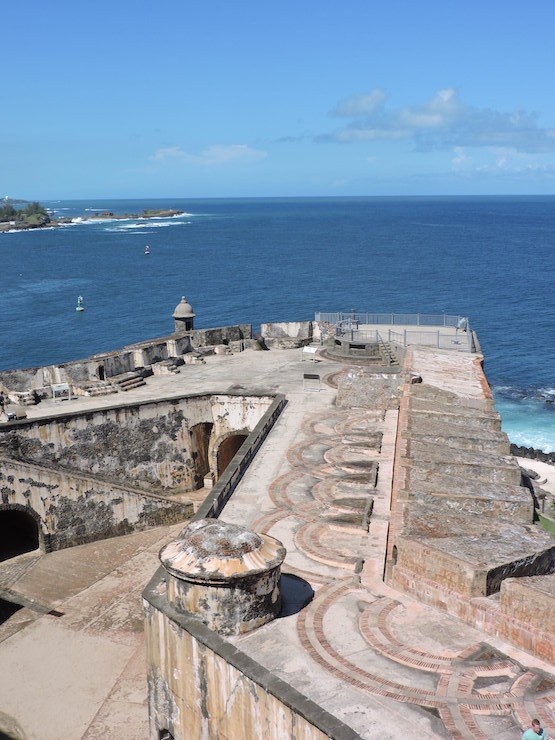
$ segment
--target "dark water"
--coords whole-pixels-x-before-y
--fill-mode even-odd
[[[50,230],[0,234],[2,285],[0,297],[0,369],[64,362],[172,331],[172,311],[183,294],[193,304],[198,328],[233,323],[311,319],[315,311],[440,312],[469,316],[486,354],[486,371],[512,441],[555,450],[555,390],[554,297],[555,197],[532,197],[263,199],[70,202],[44,203],[59,215],[84,216],[96,209],[125,213],[160,207],[184,209],[186,216],[170,219],[88,222]],[[83,295],[86,309],[81,315],[74,311],[78,295]],[[150,244],[151,255],[144,256],[144,245]]]

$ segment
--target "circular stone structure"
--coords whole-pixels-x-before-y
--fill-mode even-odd
[[[281,598],[279,586],[280,570],[286,551],[281,542],[266,535],[261,535],[241,526],[212,519],[201,519],[190,523],[183,529],[178,538],[167,545],[160,551],[160,560],[169,575],[167,582],[167,599],[176,608],[199,617],[207,626],[223,635],[241,634],[252,630],[274,619],[281,609]]]

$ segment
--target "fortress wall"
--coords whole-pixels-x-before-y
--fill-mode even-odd
[[[252,338],[252,328],[250,324],[242,324],[233,326],[221,327],[206,329],[195,329],[190,334],[192,344],[194,348],[224,344],[229,344],[232,342]]]
[[[478,486],[475,491],[467,494],[460,494],[447,487],[445,492],[438,492],[435,485],[431,484],[429,493],[424,491],[422,485],[418,486],[419,492],[415,499],[418,505],[432,507],[443,516],[447,517],[455,512],[462,513],[469,516],[490,517],[526,524],[531,524],[530,497],[521,493],[517,496],[513,494],[517,487],[504,489],[500,491],[492,490],[492,486],[484,488]]]
[[[515,460],[507,455],[508,440],[500,439],[499,419],[490,403],[491,395],[480,363],[473,363],[473,369],[464,366],[465,358],[448,358],[440,353],[420,353],[419,362],[414,363],[414,352],[407,352],[405,373],[418,373],[423,379],[423,385],[405,383],[399,411],[394,470],[386,579],[389,584],[492,634],[503,638],[547,660],[555,659],[555,633],[548,614],[555,613],[555,541],[533,523],[533,502],[528,490],[521,485],[521,472]],[[530,612],[537,597],[539,605],[536,619],[531,618]],[[485,450],[479,447],[482,437],[488,444]],[[439,387],[443,383],[460,394]],[[486,598],[501,590],[500,598]],[[449,371],[442,374],[442,361]],[[429,376],[435,384],[425,385]]]
[[[533,607],[535,596],[531,589],[526,592],[527,582],[537,578],[543,581],[553,576],[538,576],[531,578],[506,579],[501,586],[501,602],[482,597],[470,598],[461,595],[442,583],[416,574],[413,570],[407,570],[399,567],[395,569],[394,587],[407,592],[424,603],[453,615],[465,623],[483,630],[487,633],[506,640],[512,644],[550,663],[555,663],[555,631],[552,624],[552,618],[544,623],[529,620],[529,615]],[[555,615],[555,593],[542,595],[539,614]]]
[[[517,620],[533,629],[543,630],[552,636],[552,641],[555,634],[555,575],[542,577],[511,578],[504,580],[500,592],[500,607],[503,613],[510,615]]]
[[[147,676],[149,703],[150,740],[159,740],[162,732],[167,729],[176,740],[185,740],[192,737],[239,737],[277,740],[296,737],[305,740],[321,740],[332,737],[336,740],[354,740],[359,736],[351,729],[244,653],[234,644],[207,627],[200,619],[178,609],[168,601],[165,579],[168,573],[160,567],[143,593],[147,662]],[[251,433],[193,519],[217,517],[261,444],[285,406],[285,397],[278,395]],[[223,396],[214,396],[214,406],[218,413],[225,412],[227,405]]]
[[[440,552],[431,544],[407,537],[400,536],[396,539],[397,555],[397,562],[394,572],[394,582],[397,586],[397,570],[401,571],[439,583],[444,587],[455,592],[470,597],[481,596],[486,594],[487,567],[477,568],[475,564],[466,562],[464,558],[460,558],[450,553]]]
[[[271,405],[258,422],[255,427],[231,461],[225,471],[199,508],[196,514],[196,518],[217,518],[220,514],[260,447],[266,438],[285,407],[286,403],[285,397],[281,394],[277,394]]]
[[[252,338],[252,328],[250,324],[243,324],[207,329],[196,329],[184,335],[174,334],[137,343],[109,352],[97,354],[85,359],[58,365],[0,371],[0,388],[4,387],[9,391],[21,393],[30,390],[43,390],[53,383],[68,382],[80,383],[99,378],[99,368],[103,367],[107,378],[134,371],[164,360],[190,352],[192,348],[225,344],[235,341]]]
[[[280,348],[290,348],[298,347],[309,344],[313,338],[313,322],[309,321],[304,321],[300,322],[290,322],[268,323],[261,324],[261,333],[267,345],[271,347]]]
[[[147,675],[149,698],[150,740],[159,740],[161,730],[168,730],[176,740],[205,737],[233,738],[238,737],[277,740],[296,737],[305,740],[321,740],[332,737],[336,740],[354,740],[358,735],[255,661],[243,654],[240,649],[206,627],[200,620],[176,610],[166,599],[163,575],[160,570],[144,592]]]
[[[0,464],[0,509],[18,508],[34,512],[40,521],[44,550],[51,551],[146,529],[150,527],[181,522],[193,515],[193,505],[134,490],[94,478],[7,459],[1,459]]]
[[[190,429],[198,423],[212,424],[210,447],[216,449],[220,441],[233,432],[250,433],[274,400],[268,396],[217,395],[214,402],[210,395],[191,396],[101,409],[89,412],[78,412],[48,419],[27,420],[0,429],[0,450],[8,457],[75,472],[98,474],[122,485],[130,484],[150,492],[165,492],[194,490],[195,482],[195,462]]]

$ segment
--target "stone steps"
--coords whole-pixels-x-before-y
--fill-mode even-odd
[[[395,352],[389,343],[384,343],[383,346],[384,354],[384,358],[390,367],[399,367],[399,361]]]
[[[106,381],[93,381],[80,385],[79,389],[83,395],[92,397],[101,396],[117,393],[117,389],[110,383]]]
[[[112,383],[119,391],[127,391],[147,384],[146,383],[143,377],[137,373],[130,372],[122,375],[116,376],[110,379]]]

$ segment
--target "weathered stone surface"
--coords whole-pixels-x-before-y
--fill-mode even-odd
[[[500,608],[507,615],[539,629],[549,634],[555,634],[555,575],[512,578],[505,579],[501,585],[500,598]]]
[[[413,507],[419,520],[425,520],[432,513],[437,513],[438,516],[447,518],[454,513],[459,513],[465,516],[473,516],[486,517],[524,524],[532,524],[533,518],[533,510],[532,501],[529,493],[526,489],[514,487],[503,494],[495,489],[475,490],[466,495],[459,492],[454,492],[449,488],[443,493],[436,491],[412,494],[409,507]],[[409,514],[407,521],[407,531],[411,531],[415,525]]]
[[[497,593],[505,578],[548,575],[555,570],[555,541],[533,524],[534,502],[515,459],[507,454],[508,442],[500,430],[500,419],[491,402],[491,394],[479,365],[439,352],[419,352],[407,357],[408,369],[421,374],[424,382],[416,385],[406,382],[401,400],[397,449],[395,488],[396,514],[393,521],[399,537],[392,537],[393,583],[403,586],[421,581],[427,585],[423,591],[434,602],[434,591],[470,598]],[[447,372],[442,374],[442,364]]]
[[[527,528],[505,525],[487,531],[487,536],[480,534],[463,535],[460,528],[458,534],[438,536],[437,531],[430,532],[431,536],[416,539],[412,536],[399,538],[397,542],[397,562],[400,568],[411,571],[418,576],[470,597],[485,596],[499,591],[504,578],[551,573],[555,567],[555,541],[534,527]]]
[[[406,451],[406,456],[417,461],[432,462],[438,462],[451,460],[455,457],[459,464],[481,464],[493,467],[501,464],[515,469],[516,461],[511,455],[502,455],[495,451],[488,451],[483,449],[466,449],[461,446],[438,444],[438,440],[423,441],[422,438],[412,436],[407,440]]]
[[[400,393],[400,382],[397,375],[387,375],[371,373],[367,368],[350,368],[348,372],[339,379],[336,405],[340,408],[364,407],[368,408],[398,408]]]
[[[5,458],[0,474],[1,507],[19,507],[40,522],[40,546],[48,551],[131,532],[138,529],[185,520],[192,515],[192,504],[173,501],[167,496],[193,490],[202,485],[207,473],[221,474],[226,463],[219,454],[220,448],[236,437],[242,440],[254,429],[273,401],[272,397],[263,395],[250,397],[224,394],[196,396],[116,407],[43,419],[28,420],[15,426],[0,425],[0,452]]]
[[[455,430],[450,426],[450,432],[439,434],[415,432],[411,430],[410,438],[413,443],[417,442],[442,448],[445,455],[454,454],[452,450],[470,450],[489,454],[506,456],[510,455],[510,446],[506,435],[501,432],[488,433],[481,431],[477,434],[470,436],[467,430]]]
[[[472,495],[482,495],[520,500],[522,496],[527,496],[532,509],[533,503],[528,491],[523,486],[498,482],[494,484],[490,481],[479,480],[470,476],[450,475],[440,469],[431,469],[424,467],[415,466],[405,469],[405,485],[404,490],[412,490],[416,492],[436,492],[442,495],[449,493],[456,493]]]
[[[167,582],[168,601],[178,609],[193,614],[214,630],[225,635],[245,633],[270,621],[279,613],[281,602],[279,586],[280,568],[285,556],[285,549],[280,542],[266,535],[259,535],[243,527],[212,519],[197,519],[186,526],[177,539],[167,545],[160,553],[160,559],[169,576]]]
[[[312,341],[312,321],[303,321],[301,322],[290,322],[268,323],[261,324],[261,333],[266,341],[276,339],[287,339],[305,341]]]
[[[113,483],[104,482],[82,474],[76,475],[65,471],[4,459],[0,465],[1,508],[19,507],[39,522],[40,546],[45,550],[50,551],[124,534],[154,526],[179,522],[190,517],[193,512],[193,504],[186,502],[179,502]]]
[[[247,400],[241,396],[218,396],[190,396],[179,399],[104,409],[85,414],[74,414],[50,419],[30,421],[13,429],[8,427],[0,428],[0,453],[17,460],[89,474],[124,485],[130,484],[146,491],[168,492],[192,490],[195,486],[195,451],[192,444],[190,429],[199,423],[212,424],[212,450],[216,454],[218,442],[234,432],[248,433],[252,430],[271,403],[271,397],[259,396]],[[212,459],[212,468],[216,470],[216,462]]]

